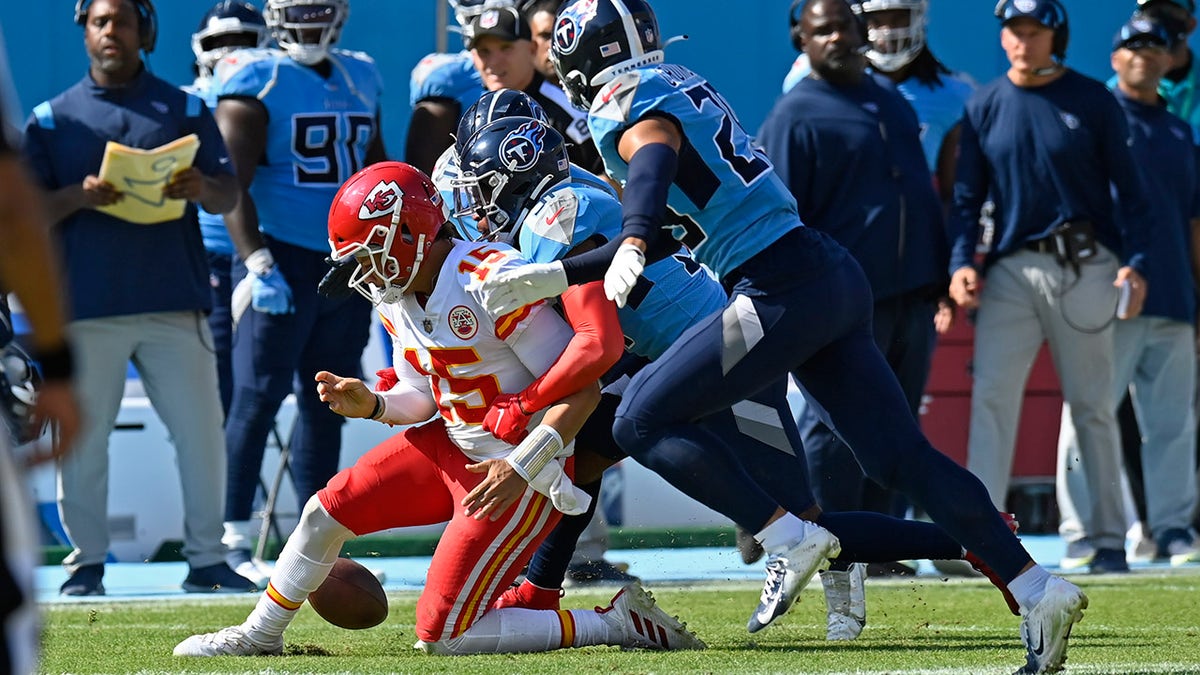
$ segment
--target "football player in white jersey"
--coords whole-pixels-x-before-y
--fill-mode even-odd
[[[579,513],[589,499],[571,483],[573,437],[600,398],[596,383],[567,395],[533,419],[527,434],[515,447],[484,430],[482,420],[496,397],[521,391],[554,363],[572,338],[569,326],[542,301],[499,316],[486,311],[476,292],[466,290],[469,280],[526,264],[516,251],[504,244],[455,240],[439,193],[427,177],[407,164],[386,161],[363,170],[343,186],[330,213],[329,241],[335,260],[354,258],[359,264],[349,284],[374,301],[395,341],[397,381],[387,392],[371,392],[361,380],[322,371],[316,377],[320,397],[338,414],[412,426],[367,453],[310,499],[282,554],[267,589],[246,622],[214,633],[190,637],[175,648],[176,655],[196,656],[281,654],[284,631],[308,595],[324,581],[346,539],[388,528],[450,522],[437,547],[417,609],[417,648],[438,655],[544,651],[575,646],[610,645],[656,649],[703,649],[705,644],[656,606],[651,596],[635,583],[620,590],[608,608],[563,611],[490,608],[563,513]],[[499,490],[476,490],[486,476],[501,469],[519,475]]]

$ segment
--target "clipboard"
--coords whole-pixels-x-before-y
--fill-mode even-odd
[[[162,190],[175,174],[192,166],[200,144],[198,136],[193,133],[153,149],[132,148],[112,141],[107,142],[99,176],[124,194],[124,198],[114,204],[96,209],[113,216],[137,224],[155,224],[182,218],[186,207],[186,200],[165,198]]]

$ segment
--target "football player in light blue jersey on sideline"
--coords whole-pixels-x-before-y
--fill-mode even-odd
[[[220,0],[205,13],[191,41],[197,75],[193,83],[183,88],[203,99],[210,109],[216,109],[217,100],[212,87],[213,68],[223,57],[240,48],[263,47],[269,40],[269,33],[261,13],[252,5],[241,0]],[[232,393],[232,367],[231,363],[232,331],[231,302],[232,286],[230,276],[235,251],[222,215],[209,213],[200,205],[198,214],[204,246],[207,252],[213,296],[213,309],[207,320],[213,336],[218,368],[218,379],[223,410],[228,414]]]
[[[967,75],[951,71],[934,56],[926,41],[928,22],[929,0],[865,0],[851,5],[854,12],[866,22],[869,46],[866,55],[873,69],[889,78],[914,109],[921,125],[921,140],[927,162],[934,175],[943,202],[948,205],[952,197],[959,127],[965,103],[975,88],[975,84]]]
[[[422,58],[413,69],[410,78],[410,105],[412,109],[406,141],[405,162],[430,175],[434,173],[437,159],[453,141],[452,136],[462,115],[485,91],[481,77],[468,50],[452,53],[431,53]],[[513,0],[448,0],[458,25],[457,32],[463,33],[464,44],[468,41],[467,30],[472,19],[480,15],[486,7],[513,6]]]
[[[362,167],[386,159],[379,123],[382,80],[373,60],[364,54],[334,48],[350,10],[346,0],[268,0],[263,15],[280,49],[239,50],[227,56],[216,67],[213,90],[219,101],[215,114],[235,164],[243,190],[238,206],[225,217],[238,257],[233,270],[233,352],[234,390],[225,430],[229,456],[224,537],[231,565],[264,584],[267,570],[250,559],[250,518],[267,438],[282,400],[291,392],[296,396],[298,418],[290,440],[290,471],[300,507],[338,471],[343,417],[329,411],[308,384],[320,369],[358,374],[370,324],[370,304],[353,294],[335,299],[318,294],[318,284],[328,268],[324,260],[329,250],[326,216],[339,186]]]
[[[589,108],[588,123],[610,176],[624,184],[622,233],[598,249],[554,263],[532,265],[484,279],[485,289],[506,294],[509,306],[556,295],[572,284],[603,277],[607,295],[620,306],[627,303],[647,264],[676,253],[680,240],[721,279],[731,296],[725,308],[690,328],[661,357],[633,376],[617,414],[613,437],[633,457],[659,451],[685,458],[724,442],[694,422],[746,400],[791,371],[829,426],[841,434],[871,478],[924,506],[933,520],[999,575],[1020,605],[1028,673],[1060,669],[1070,632],[1087,602],[1081,591],[1035,563],[994,508],[981,481],[931,446],[910,414],[903,393],[871,337],[871,291],[862,269],[840,244],[800,223],[793,197],[711,84],[685,67],[665,63],[655,13],[644,0],[576,0],[560,7],[551,54],[565,89],[576,105]],[[793,526],[784,516],[757,533],[765,550],[803,586],[821,564],[797,565],[800,560],[830,556],[836,547],[814,545],[822,533]],[[778,602],[793,588],[786,572],[780,585],[763,596],[763,605]],[[815,506],[802,515],[820,517]],[[766,507],[762,523],[773,516]]]

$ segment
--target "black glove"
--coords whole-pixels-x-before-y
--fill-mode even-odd
[[[352,256],[340,261],[335,261],[328,257],[324,260],[331,268],[320,281],[318,285],[318,293],[332,299],[338,299],[350,296],[355,291],[348,285],[357,263]]]

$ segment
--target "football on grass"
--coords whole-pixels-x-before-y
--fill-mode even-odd
[[[337,558],[328,576],[318,589],[308,597],[308,601],[317,614],[333,625],[347,629],[365,629],[381,624],[388,616],[388,601],[382,585],[372,572],[362,565],[348,558]]]

